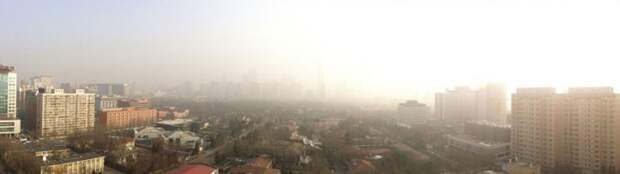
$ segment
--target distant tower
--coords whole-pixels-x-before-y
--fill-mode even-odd
[[[322,58],[320,58],[319,61],[317,70],[318,74],[318,88],[317,86],[318,93],[320,98],[325,98],[326,93],[325,92],[324,74],[324,71]]]

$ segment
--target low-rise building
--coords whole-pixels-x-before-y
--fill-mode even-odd
[[[21,120],[17,119],[0,119],[0,135],[9,135],[13,136],[18,135],[21,131]]]
[[[202,149],[203,140],[198,136],[194,133],[189,131],[171,131],[158,127],[147,127],[142,129],[136,130],[135,136],[135,140],[136,146],[147,148],[151,148],[155,140],[160,138],[167,144],[173,144],[179,147],[183,148],[183,150],[194,150],[197,146],[199,149],[197,150],[201,151]]]
[[[194,163],[196,164],[192,164],[181,166],[181,167],[170,172],[167,173],[169,174],[218,174],[218,169],[214,167],[210,166],[206,164],[198,163]]]
[[[498,124],[486,121],[472,121],[466,123],[464,127],[464,131],[466,135],[473,137],[480,140],[492,142],[510,142],[511,134],[511,129],[510,125]]]
[[[282,172],[278,169],[274,169],[273,166],[273,160],[267,155],[259,155],[259,156],[255,158],[249,162],[245,165],[231,168],[228,172],[230,174],[279,174]]]
[[[70,150],[65,143],[59,140],[51,140],[49,141],[44,141],[25,143],[24,146],[27,151],[31,153],[36,157],[41,159],[41,160],[45,161],[49,158],[55,155],[66,155],[72,152]]]
[[[30,152],[41,161],[40,174],[83,174],[87,173],[92,174],[100,174],[104,172],[104,160],[105,156],[94,153],[76,153],[71,151],[63,141],[59,140],[42,140],[44,141],[33,142],[24,144],[26,151]]]
[[[361,159],[355,159],[350,162],[349,163],[347,167],[348,167],[348,172],[346,172],[350,174],[365,173],[372,173],[376,172],[376,168],[374,164],[371,162],[367,160]]]
[[[114,129],[123,128],[129,128],[143,126],[147,126],[157,121],[157,114],[156,110],[152,109],[134,108],[124,108],[120,109],[101,111],[98,112],[98,120],[101,125],[105,127]]]
[[[193,122],[193,120],[189,119],[176,119],[172,120],[166,120],[160,121],[155,124],[157,126],[155,127],[160,127],[167,130],[187,130],[191,129],[191,126]]]
[[[459,136],[449,135],[445,135],[446,140],[447,144],[450,149],[459,151],[472,156],[479,160],[486,161],[489,163],[508,160],[510,156],[510,142],[503,142],[499,143],[495,142],[487,142],[479,140],[474,139],[470,137],[463,135]]]
[[[60,173],[67,174],[83,174],[87,173],[92,174],[102,174],[104,171],[104,160],[105,156],[94,153],[86,153],[82,154],[72,153],[62,158],[50,159],[43,161],[41,168],[41,174],[56,174]]]
[[[542,174],[541,168],[539,165],[535,165],[535,164],[517,161],[515,160],[516,161],[511,160],[507,165],[506,171],[507,169],[508,174]]]
[[[170,118],[175,119],[188,117],[190,113],[190,110],[187,109],[183,110],[179,109],[175,107],[169,106],[170,107],[165,107],[158,109],[158,117],[161,118]]]

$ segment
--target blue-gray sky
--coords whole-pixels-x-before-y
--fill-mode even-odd
[[[421,93],[461,84],[471,85],[486,81],[504,81],[510,86],[559,86],[609,85],[619,87],[617,61],[620,56],[620,4],[618,0],[368,0],[314,0],[310,1],[278,0],[253,1],[249,0],[180,0],[170,1],[148,0],[116,0],[94,1],[70,0],[0,0],[0,62],[15,65],[21,77],[42,74],[54,76],[62,81],[118,81],[159,84],[189,80],[200,81],[224,79],[236,79],[246,72],[255,70],[260,78],[269,79],[290,78],[311,85],[316,80],[316,64],[320,58],[324,64],[328,86],[346,85],[373,94],[384,93],[414,98]]]
[[[271,4],[248,1],[204,1],[200,0],[186,1],[72,1],[0,1],[0,39],[0,58],[2,62],[17,66],[19,74],[25,77],[40,74],[52,75],[61,80],[126,81],[135,81],[140,82],[156,80],[168,81],[201,80],[228,78],[234,78],[252,69],[274,76],[286,76],[280,71],[271,71],[271,67],[284,63],[289,64],[299,64],[296,59],[279,58],[269,44],[271,39],[264,33],[270,31],[269,9]]]

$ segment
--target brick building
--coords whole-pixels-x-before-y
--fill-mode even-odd
[[[156,122],[157,120],[157,111],[153,109],[133,108],[121,108],[113,110],[98,111],[98,120],[101,125],[102,126],[115,129],[122,128],[129,128],[133,127],[146,126]]]

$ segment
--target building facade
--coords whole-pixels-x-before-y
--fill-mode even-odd
[[[492,122],[484,121],[473,121],[465,124],[464,129],[464,133],[469,136],[473,137],[480,140],[492,142],[510,142],[511,133],[511,129],[510,125],[501,124],[497,124]]]
[[[424,104],[417,102],[419,101],[412,100],[407,101],[407,102],[399,104],[398,108],[399,118],[406,121],[410,121],[411,123],[418,124],[423,124],[429,119],[430,113],[430,108]]]
[[[104,173],[104,162],[105,156],[93,153],[79,154],[74,154],[72,153],[61,159],[53,160],[47,160],[43,161],[43,165],[41,167],[41,174],[56,174],[60,173],[67,174],[100,174]]]
[[[528,163],[510,160],[510,161],[506,166],[506,170],[508,174],[542,174],[541,167],[537,165],[531,164],[533,163]]]
[[[115,97],[101,96],[97,96],[96,99],[96,110],[98,111],[102,111],[119,108],[119,106],[118,104],[120,99],[122,99],[123,98]]]
[[[458,135],[460,136],[452,135],[444,135],[448,146],[451,150],[455,150],[476,158],[477,160],[484,161],[488,164],[493,163],[499,161],[504,161],[510,158],[510,142],[487,142],[478,140],[468,136]]]
[[[479,89],[471,89],[468,87],[456,87],[455,89],[435,94],[435,116],[439,119],[452,122],[463,123],[469,121],[473,121],[484,120],[496,123],[504,124],[507,120],[507,100],[506,89],[504,85],[490,83]]]
[[[449,121],[462,122],[473,120],[478,120],[478,95],[476,90],[473,90],[467,87],[457,87],[453,90],[448,90],[442,93],[436,93],[435,98],[435,114],[438,119]]]
[[[86,93],[82,90],[76,90],[75,93],[66,93],[61,89],[49,89],[39,91],[36,97],[36,123],[35,132],[37,137],[52,137],[67,136],[76,133],[87,131],[94,128],[95,118],[95,95]]]
[[[541,165],[544,169],[563,168],[567,167],[576,168],[588,173],[613,172],[617,171],[620,160],[620,144],[614,140],[620,137],[620,120],[617,119],[620,114],[620,97],[609,87],[594,87],[592,88],[570,88],[567,93],[558,94],[553,88],[530,88],[518,89],[512,100],[512,124],[513,128],[511,141],[513,148],[513,155],[521,159]]]
[[[31,85],[34,89],[45,88],[53,88],[54,86],[54,78],[49,76],[35,76],[30,79],[31,81]]]
[[[17,117],[17,76],[15,72],[13,66],[0,65],[0,135],[16,135],[21,132],[20,121]]]
[[[130,128],[134,127],[145,126],[155,123],[157,120],[157,111],[153,109],[131,108],[122,108],[122,109],[99,111],[98,114],[98,119],[100,124],[105,127],[114,129],[123,128]]]
[[[129,94],[129,85],[125,83],[103,83],[101,84],[95,84],[87,85],[91,88],[97,89],[96,90],[97,95],[104,96],[128,96]]]

